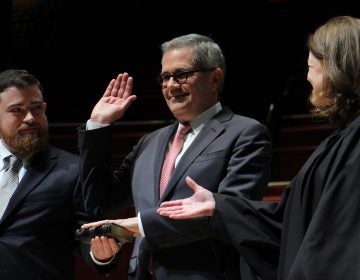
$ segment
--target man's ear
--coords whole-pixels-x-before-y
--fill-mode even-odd
[[[214,69],[212,74],[213,76],[213,85],[216,86],[216,90],[217,92],[219,88],[223,82],[223,78],[224,74],[221,68],[218,67]]]

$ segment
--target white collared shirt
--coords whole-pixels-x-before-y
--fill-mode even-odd
[[[4,172],[4,164],[3,159],[8,156],[12,155],[14,156],[5,146],[1,138],[0,140],[0,178],[1,178]],[[19,183],[21,180],[24,176],[26,172],[26,165],[24,162],[19,171],[18,177],[19,175]]]
[[[180,153],[177,157],[175,163],[175,167],[176,167],[179,161],[196,137],[200,132],[207,122],[211,120],[215,114],[216,115],[220,110],[221,112],[222,107],[220,102],[219,102],[214,105],[203,112],[201,113],[189,122],[191,126],[192,130],[186,135],[185,140],[182,151]]]

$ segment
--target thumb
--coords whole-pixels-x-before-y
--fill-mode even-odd
[[[189,187],[195,192],[199,190],[200,190],[201,186],[196,183],[191,177],[187,176],[186,177],[186,182]]]
[[[130,106],[137,98],[137,96],[136,95],[132,95],[128,97],[127,97],[124,102],[124,110],[127,110]]]

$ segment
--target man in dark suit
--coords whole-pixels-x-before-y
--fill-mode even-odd
[[[159,214],[176,219],[203,218],[209,217],[209,236],[234,244],[241,255],[248,255],[247,259],[259,273],[259,279],[296,280],[321,280],[360,279],[360,248],[359,244],[360,228],[359,218],[360,208],[360,190],[359,186],[360,160],[360,74],[360,18],[349,16],[336,16],[329,19],[308,36],[307,43],[308,53],[306,78],[311,87],[309,98],[311,113],[314,120],[328,122],[335,129],[319,145],[310,156],[283,192],[280,201],[270,202],[260,202],[211,192],[187,178],[190,188],[195,192],[189,198],[164,202],[158,210]]]
[[[0,224],[0,279],[33,280],[68,280],[75,279],[74,270],[75,263],[73,254],[76,243],[74,236],[74,231],[78,225],[91,220],[85,215],[81,192],[75,192],[79,173],[79,160],[78,156],[56,148],[47,144],[48,130],[48,124],[45,112],[46,104],[43,99],[42,88],[38,80],[25,70],[15,70],[11,69],[0,73],[0,132],[1,136],[0,147],[0,199],[1,203]],[[9,168],[5,165],[7,156],[21,159],[16,175],[19,183],[14,184],[14,191],[10,192],[10,185],[5,182],[6,170]],[[90,249],[88,245],[83,245],[84,256],[90,260]]]
[[[111,221],[127,227],[138,233],[130,263],[129,278],[146,279],[148,271],[156,280],[183,279],[239,279],[239,262],[243,263],[243,275],[254,275],[244,259],[240,259],[234,248],[214,239],[207,238],[206,220],[182,221],[171,220],[158,215],[156,210],[161,202],[185,197],[191,194],[184,180],[187,175],[214,192],[260,200],[265,192],[269,176],[271,153],[271,143],[267,128],[255,120],[235,114],[227,107],[223,107],[219,101],[219,94],[223,86],[225,71],[225,62],[221,49],[211,38],[195,34],[188,34],[163,43],[162,71],[158,78],[166,102],[177,121],[173,124],[155,131],[143,137],[125,159],[120,167],[112,173],[111,166],[111,141],[112,123],[122,117],[127,109],[136,98],[131,92],[133,80],[126,72],[111,81],[103,96],[95,106],[86,127],[79,128],[79,143],[81,159],[81,180],[87,210],[96,216],[120,209],[134,203],[137,217],[121,220],[106,220],[86,225],[84,227],[96,226]],[[192,129],[186,136],[183,148],[176,160],[174,171],[161,196],[159,190],[164,160],[179,125],[189,123]],[[92,252],[95,260],[104,247],[105,240],[95,239],[92,243]]]

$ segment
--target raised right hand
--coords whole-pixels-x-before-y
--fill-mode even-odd
[[[134,95],[132,95],[133,82],[133,78],[128,75],[128,73],[123,73],[118,75],[116,79],[112,79],[109,84],[101,98],[94,107],[91,114],[90,120],[96,123],[101,124],[110,124],[123,117],[127,109],[131,104],[137,97]]]

